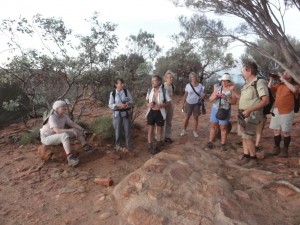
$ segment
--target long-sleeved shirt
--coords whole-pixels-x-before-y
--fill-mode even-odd
[[[109,104],[108,103],[109,108],[113,110],[113,116],[116,117],[120,116],[124,117],[128,114],[127,113],[126,111],[121,111],[117,109],[116,105],[122,103],[126,104],[127,103],[130,105],[134,104],[133,103],[133,99],[129,91],[127,89],[127,98],[125,92],[123,89],[119,91],[115,90],[115,99],[113,96],[112,92],[110,93]]]

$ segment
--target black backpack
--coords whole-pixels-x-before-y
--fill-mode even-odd
[[[299,112],[300,104],[300,100],[299,102],[300,98],[300,94],[299,92],[297,96],[294,95],[294,112],[297,113]]]
[[[273,105],[275,101],[275,99],[270,88],[268,87],[269,98],[269,102],[268,105],[264,106],[263,111],[264,115],[271,114],[271,112]],[[258,77],[256,81],[253,82],[252,87],[253,85],[255,89],[258,97],[259,97],[259,95],[257,89],[257,83],[259,79],[265,79],[261,77]]]

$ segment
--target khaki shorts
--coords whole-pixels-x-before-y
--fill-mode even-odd
[[[274,108],[273,112],[275,116],[272,116],[271,118],[270,125],[270,129],[278,129],[284,132],[290,132],[292,128],[292,123],[294,119],[295,113],[294,115],[294,111],[291,112],[287,114],[279,114],[278,109],[276,108]]]
[[[262,113],[257,111],[251,113],[249,117],[245,119],[246,125],[244,129],[242,126],[238,125],[238,135],[243,137],[241,138],[244,139],[253,139],[256,133],[257,127],[262,119]]]
[[[186,103],[185,105],[185,109],[184,109],[186,114],[189,116],[191,116],[193,114],[195,116],[200,116],[201,113],[200,108],[201,106],[197,104],[192,104]]]
[[[263,130],[264,129],[266,124],[267,118],[265,115],[259,123],[256,129],[256,134],[262,134]]]

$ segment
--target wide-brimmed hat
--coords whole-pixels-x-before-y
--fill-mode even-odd
[[[66,102],[62,100],[57,100],[59,101],[55,101],[52,108],[54,109],[52,110],[57,110],[57,108],[62,107],[68,106],[67,105],[67,103]]]
[[[224,73],[226,74],[223,74],[221,78],[217,79],[220,81],[224,81],[222,80],[226,81],[224,80],[231,81],[231,77],[228,73]]]

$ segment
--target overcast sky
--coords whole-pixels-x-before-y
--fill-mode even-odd
[[[89,28],[83,19],[89,19],[92,15],[94,11],[99,11],[104,21],[108,21],[118,24],[116,32],[121,42],[130,35],[137,35],[140,29],[155,34],[155,40],[165,51],[173,45],[170,39],[171,35],[180,31],[179,23],[177,19],[179,15],[192,15],[193,12],[185,8],[178,8],[174,6],[170,0],[50,0],[6,0],[1,2],[0,15],[0,19],[15,18],[21,15],[25,17],[29,18],[38,13],[42,14],[45,17],[61,17],[69,28],[73,29],[75,33],[83,33]],[[286,18],[286,23],[287,33],[299,38],[300,34],[300,30],[298,24],[300,20],[300,14],[298,10],[288,11]],[[236,57],[242,52],[240,48],[231,49]],[[236,18],[230,17],[226,20],[233,24],[236,23]],[[0,49],[4,42],[3,38],[0,38]]]

